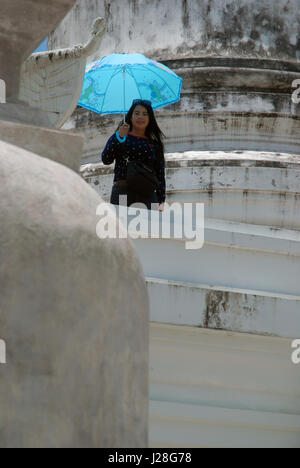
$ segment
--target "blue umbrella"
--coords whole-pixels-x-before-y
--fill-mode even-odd
[[[167,67],[160,63],[150,59],[141,54],[112,54],[101,59],[87,66],[82,93],[78,105],[100,114],[120,114],[127,113],[131,106],[134,99],[141,99],[151,101],[154,110],[179,101],[180,97],[183,80]]]

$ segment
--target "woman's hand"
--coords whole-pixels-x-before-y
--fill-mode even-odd
[[[162,203],[161,205],[160,203],[158,210],[160,211],[164,211],[164,203]]]
[[[130,125],[126,123],[122,125],[119,130],[119,134],[122,139],[126,134],[127,137],[130,127]]]

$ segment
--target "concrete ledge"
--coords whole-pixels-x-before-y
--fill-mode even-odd
[[[156,112],[158,123],[167,137],[165,141],[166,153],[196,151],[247,151],[300,154],[300,116],[291,115],[293,107],[298,105],[292,103],[292,94],[286,97],[287,104],[283,107],[282,112],[276,112],[272,103],[266,101],[260,96],[250,96],[248,100],[243,96],[228,94],[224,91],[214,95],[202,93],[193,100],[193,96],[188,94],[180,103],[182,109]],[[100,160],[101,153],[108,139],[115,131],[121,119],[98,116],[86,110],[77,109],[68,123],[68,128],[84,134],[86,138],[82,163],[95,163]],[[204,108],[203,100],[211,100],[215,101],[215,109],[209,110]]]
[[[258,290],[278,294],[299,295],[300,259],[300,232],[282,229],[276,229],[266,226],[255,226],[218,220],[205,219],[204,247],[196,250],[187,250],[184,237],[177,239],[156,239],[150,238],[133,240],[141,259],[145,276],[199,284],[217,284],[221,286],[246,290]]]
[[[199,152],[171,153],[166,155],[166,169],[167,203],[178,202],[182,204],[186,202],[200,202],[205,204],[205,217],[249,224],[296,230],[300,230],[300,156],[295,154],[279,153],[263,153],[248,151],[223,151],[217,152],[201,151]],[[81,166],[81,175],[96,191],[106,201],[110,200],[114,174],[113,165],[107,166],[99,163]]]
[[[226,246],[232,248],[252,250],[264,252],[272,252],[276,254],[300,256],[300,231],[279,228],[275,228],[268,226],[262,226],[205,218],[205,238],[207,244]]]
[[[271,335],[290,338],[298,338],[298,334],[300,319],[300,296],[272,294],[268,292],[246,290],[180,282],[146,277],[150,301],[150,320],[153,322],[177,325],[185,325],[206,328],[229,330],[237,332],[252,333],[262,335]]]
[[[173,218],[173,210],[167,207],[163,213],[157,213],[143,209],[138,209],[123,207],[119,211],[119,207],[109,204],[119,215],[121,220],[124,222],[132,216],[144,220],[139,226],[138,240],[147,239],[153,231],[157,232],[157,237],[155,240],[170,242],[178,241],[187,242],[191,240],[187,233],[188,226],[199,229],[204,225],[205,236],[205,244],[240,249],[251,250],[286,255],[300,256],[300,231],[256,225],[234,222],[225,220],[205,218],[202,223],[199,219],[195,221],[195,206],[194,208],[193,219],[190,219],[184,208],[179,204],[181,216],[178,220]],[[136,225],[132,226],[129,221],[128,231],[129,235],[135,235],[136,229]],[[161,226],[169,229],[170,234],[170,238],[164,236]]]
[[[152,323],[150,329],[150,447],[157,447],[291,447],[300,447],[300,416],[299,369],[291,361],[291,340],[287,339],[211,330],[185,326],[178,326]]]
[[[273,414],[258,412],[252,412],[212,407],[204,407],[179,403],[150,401],[150,447],[156,447],[235,448],[300,448],[300,416],[285,415],[278,413]]]
[[[48,128],[44,128],[12,122],[0,121],[0,140],[12,144],[43,157],[47,158],[68,167],[77,173],[79,172],[81,155],[82,154],[83,138],[79,135],[65,132]]]

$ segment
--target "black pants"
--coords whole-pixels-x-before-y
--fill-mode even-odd
[[[147,206],[148,210],[154,209],[158,209],[158,199],[155,191],[152,196],[148,198],[145,198],[139,194],[133,191],[128,189],[125,181],[120,183],[116,182],[113,184],[111,196],[110,201],[111,204],[117,205],[121,204],[119,199],[120,195],[127,195],[127,206],[129,206],[141,203]],[[157,205],[150,206],[155,203]]]

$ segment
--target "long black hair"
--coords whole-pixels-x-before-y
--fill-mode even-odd
[[[158,155],[160,158],[164,158],[164,150],[165,152],[163,140],[165,136],[161,129],[159,127],[152,107],[150,103],[141,100],[141,101],[133,103],[125,118],[125,122],[130,125],[130,133],[133,127],[132,122],[132,116],[134,111],[137,106],[141,106],[147,109],[149,117],[149,123],[145,131],[145,135],[157,145],[158,149]],[[124,121],[119,123],[118,129],[123,125]]]

